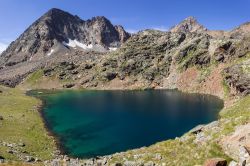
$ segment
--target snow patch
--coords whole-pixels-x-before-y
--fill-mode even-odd
[[[50,49],[52,50],[47,54],[47,56],[51,56],[54,51],[54,49]]]
[[[63,42],[64,45],[75,48],[75,47],[79,47],[85,49],[85,50],[88,49],[92,49],[93,47],[93,45],[92,44],[88,45],[84,44],[80,42],[75,39],[74,40],[68,39],[69,42],[67,43],[68,42]]]

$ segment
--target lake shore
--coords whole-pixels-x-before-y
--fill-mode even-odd
[[[218,144],[215,145],[214,142],[218,141],[218,138],[217,138],[211,142],[209,139],[209,144],[211,143],[212,147],[216,152],[216,153],[212,155],[209,152],[208,155],[200,152],[205,151],[210,148],[203,146],[198,148],[194,146],[194,141],[197,136],[191,133],[188,133],[181,137],[171,140],[164,141],[151,146],[120,153],[115,154],[88,160],[82,160],[71,158],[67,156],[63,155],[59,155],[59,151],[55,150],[57,157],[49,160],[42,160],[48,165],[59,162],[70,162],[68,161],[79,163],[95,163],[99,162],[114,163],[123,163],[127,161],[135,162],[139,159],[146,157],[148,159],[143,159],[144,162],[163,163],[167,163],[171,161],[174,161],[181,165],[183,165],[182,161],[177,161],[179,157],[182,158],[186,153],[190,153],[196,150],[200,153],[191,163],[200,163],[204,162],[207,158],[216,157],[220,157],[227,158],[229,162],[232,158],[228,158]],[[230,117],[226,117],[228,110],[235,110],[234,106],[243,101],[246,102],[250,102],[249,96],[247,96],[242,99],[240,99],[236,102],[232,102],[230,100],[223,100],[226,101],[230,101],[229,103],[233,103],[235,104],[226,105],[224,109],[220,112],[221,118],[217,122],[221,123],[222,126],[218,126],[221,130],[218,132],[224,132],[225,126],[229,125],[227,118],[234,119],[241,115],[230,115]],[[171,156],[168,160],[166,157],[170,155],[165,156],[160,153],[163,149],[171,151],[171,149],[175,149],[177,151],[182,151],[183,147],[186,151],[178,157],[177,155],[174,160]],[[234,127],[246,123],[247,119],[230,127],[230,131],[227,131],[226,134],[230,133],[234,131]],[[208,127],[204,126],[202,131],[210,132],[214,134],[211,130],[214,130],[214,127]],[[39,107],[36,107],[36,110],[41,110],[42,103],[40,103]],[[242,109],[243,113],[248,107],[244,108],[244,105]],[[221,134],[220,139],[225,136],[225,134]],[[53,137],[54,141],[51,142],[56,141],[55,137]],[[154,153],[159,151],[159,155],[158,153]],[[196,160],[198,156],[199,160]],[[46,122],[44,122],[46,127]],[[52,133],[47,133],[50,135]],[[218,137],[218,133],[217,136]]]

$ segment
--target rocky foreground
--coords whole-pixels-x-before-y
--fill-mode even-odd
[[[200,126],[179,138],[158,143],[152,146],[88,160],[79,160],[60,155],[56,151],[52,151],[53,157],[39,158],[39,154],[32,153],[15,160],[52,165],[139,165],[224,165],[239,166],[250,165],[249,153],[250,113],[250,23],[245,23],[230,31],[217,31],[209,30],[199,23],[192,17],[187,18],[167,32],[152,30],[145,30],[132,35],[128,34],[121,26],[113,26],[106,18],[98,17],[86,21],[57,9],[52,9],[25,31],[0,57],[0,80],[1,84],[23,90],[34,89],[67,89],[71,88],[98,89],[176,89],[187,92],[205,93],[215,95],[225,100],[226,108],[221,111],[219,120],[210,124]],[[0,149],[11,150],[14,154],[21,154],[14,148],[21,149],[16,142],[1,141]],[[0,156],[0,162],[9,161],[14,158],[11,153],[6,156]],[[6,121],[5,116],[1,121]]]

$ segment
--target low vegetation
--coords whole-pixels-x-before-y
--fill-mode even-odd
[[[0,86],[1,93],[0,94],[0,116],[3,118],[0,121],[0,156],[4,157],[5,159],[10,160],[18,161],[28,156],[31,156],[40,160],[45,160],[53,158],[53,152],[55,149],[55,144],[52,137],[48,136],[42,120],[40,116],[38,110],[38,106],[42,104],[38,99],[28,96],[26,96],[24,92],[18,89],[13,89]]]

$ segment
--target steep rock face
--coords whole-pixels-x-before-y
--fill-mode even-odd
[[[41,59],[54,53],[72,47],[79,47],[83,49],[98,51],[105,51],[109,50],[109,47],[120,47],[120,45],[128,39],[130,35],[120,26],[113,26],[110,21],[103,17],[95,17],[91,19],[86,21],[82,20],[78,17],[58,9],[51,9],[34,23],[15,41],[11,43],[7,50],[2,53],[0,60],[0,66],[2,65],[11,66],[21,62],[28,61],[34,59]]]
[[[250,59],[249,59],[244,62],[228,67],[224,70],[225,80],[226,84],[230,87],[232,87],[235,89],[236,93],[240,93],[244,95],[250,94]]]

